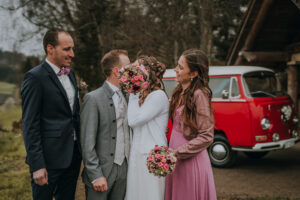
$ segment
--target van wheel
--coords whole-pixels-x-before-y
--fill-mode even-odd
[[[217,134],[214,136],[214,140],[213,142],[208,149],[208,153],[212,164],[214,167],[218,167],[225,168],[233,166],[236,160],[237,156],[237,152],[232,150],[226,137],[222,135]]]
[[[255,159],[259,159],[265,156],[268,152],[269,151],[265,151],[261,152],[244,152],[244,154],[245,154],[250,158]]]

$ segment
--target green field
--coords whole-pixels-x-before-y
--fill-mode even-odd
[[[21,117],[21,110],[19,106],[10,110],[4,112],[0,110],[0,123],[8,132],[0,132],[0,200],[24,200],[31,199],[31,191],[29,171],[28,167],[25,163],[25,152],[22,135],[20,131],[16,133],[11,132],[12,127],[11,125],[13,120],[19,120]]]
[[[0,80],[0,94],[13,94],[15,87],[15,85],[13,84],[8,83],[4,82],[1,82]]]

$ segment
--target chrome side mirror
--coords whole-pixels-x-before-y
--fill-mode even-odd
[[[228,99],[229,97],[229,92],[227,90],[223,90],[221,94],[222,94],[222,99]]]

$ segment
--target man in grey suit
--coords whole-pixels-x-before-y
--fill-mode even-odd
[[[130,63],[128,56],[127,51],[123,50],[112,50],[104,55],[101,61],[103,72],[107,78],[103,85],[99,88],[85,95],[81,113],[81,142],[84,167],[82,177],[85,184],[87,200],[124,200],[126,189],[127,167],[127,163],[129,155],[129,131],[127,119],[127,103],[125,98],[120,89],[118,74],[120,68]]]

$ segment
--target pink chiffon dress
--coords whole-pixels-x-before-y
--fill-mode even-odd
[[[182,121],[180,116],[184,106],[180,106],[176,111],[175,116],[173,120],[173,128],[169,144],[170,148],[177,150],[184,159],[178,159],[174,171],[166,177],[166,181],[165,200],[213,200],[217,199],[212,169],[209,157],[206,149],[211,142],[208,142],[211,134],[213,139],[213,132],[210,127],[199,134],[205,135],[202,137],[198,137],[195,139],[187,140],[183,134]],[[209,124],[204,122],[200,126],[204,125],[204,129],[210,126]],[[199,99],[199,101],[203,100],[206,101],[205,97]]]

